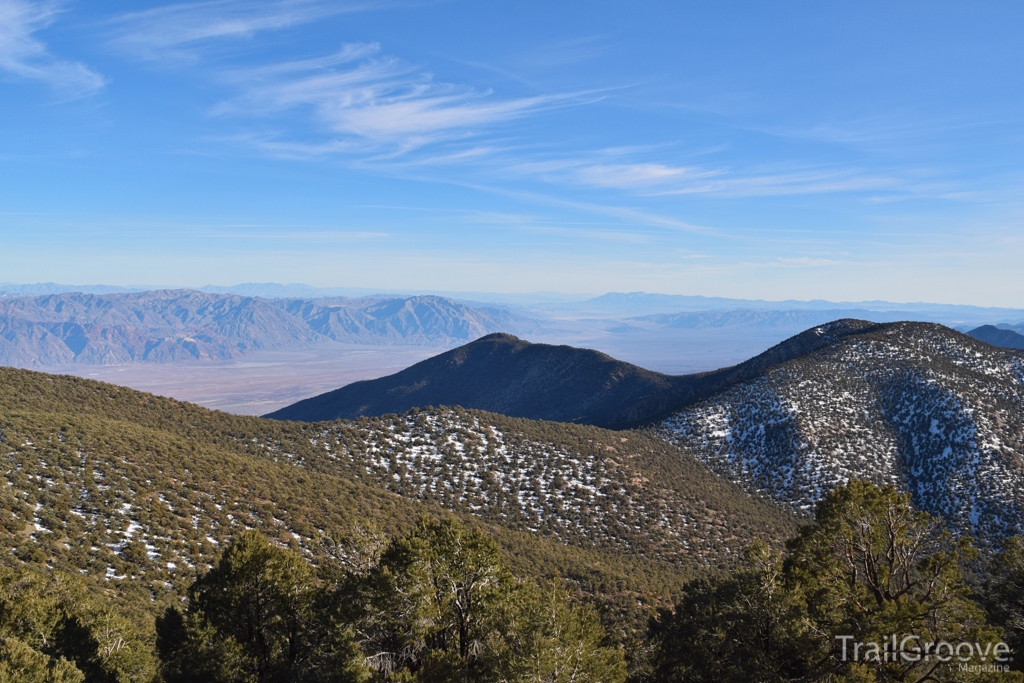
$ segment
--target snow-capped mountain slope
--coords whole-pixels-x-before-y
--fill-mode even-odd
[[[813,331],[830,341],[811,353],[784,363],[679,412],[658,425],[658,432],[732,480],[803,509],[809,508],[828,490],[852,477],[893,484],[910,492],[919,508],[945,517],[955,526],[983,537],[1020,532],[1024,517],[1024,354],[998,349],[936,324],[896,323],[866,326],[856,321],[837,321]],[[852,334],[846,333],[851,325],[862,327]]]

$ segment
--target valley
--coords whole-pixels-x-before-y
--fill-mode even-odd
[[[260,415],[282,408],[311,394],[327,391],[341,385],[391,374],[436,354],[437,347],[368,345],[332,343],[295,350],[262,351],[250,353],[240,358],[224,360],[200,360],[178,363],[129,363],[114,365],[66,365],[38,368],[46,372],[98,380],[201,405],[208,408],[241,415]]]
[[[1024,3],[346,2],[338,0],[0,0],[0,683],[1024,683],[1024,207],[1022,201]]]
[[[231,412],[260,415],[351,382],[385,376],[440,352],[493,332],[512,333],[534,342],[594,349],[647,370],[669,375],[693,374],[736,365],[809,328],[843,317],[883,322],[910,320],[938,322],[966,332],[986,323],[1002,325],[1006,335],[1024,320],[1024,310],[878,302],[776,302],[618,292],[581,300],[539,296],[504,297],[482,293],[444,296],[314,288],[301,285],[255,284],[197,290],[134,290],[97,286],[0,284],[0,364],[101,379]]]

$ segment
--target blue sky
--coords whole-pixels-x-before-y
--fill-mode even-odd
[[[606,292],[634,290],[747,298],[924,301],[1024,307],[1024,44],[1022,3],[620,2],[324,2],[317,0],[173,3],[0,0],[0,280],[192,286],[258,281],[415,290]]]

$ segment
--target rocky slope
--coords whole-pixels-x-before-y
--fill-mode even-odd
[[[987,538],[1021,531],[1024,518],[1024,354],[994,347],[939,325],[919,323],[872,324],[840,321],[811,330],[825,343],[803,355],[777,365],[676,413],[658,425],[657,432],[735,482],[806,510],[830,488],[853,477],[894,484],[910,492],[921,509],[943,516],[956,526]]]

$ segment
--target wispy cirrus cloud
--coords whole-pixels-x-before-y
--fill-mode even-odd
[[[779,265],[787,267],[820,267],[840,265],[844,262],[826,258],[806,257],[781,257],[776,260]]]
[[[103,76],[82,63],[60,59],[51,54],[46,45],[35,34],[51,25],[60,13],[60,5],[55,2],[29,2],[25,0],[0,0],[0,70],[19,78],[44,82],[63,96],[71,98],[86,96],[102,88],[107,81]]]
[[[248,2],[240,0],[215,0],[206,2],[180,3],[122,15],[111,22],[113,33],[109,43],[140,58],[160,61],[197,58],[196,51],[212,41],[227,39],[248,39],[261,32],[286,29],[337,15],[378,9],[394,5],[383,0],[360,2],[346,2],[335,0],[274,0],[267,2]]]
[[[627,191],[644,196],[697,195],[701,194],[728,197],[772,196],[893,190],[907,185],[904,181],[894,177],[869,174],[855,168],[771,166],[744,170],[725,166],[699,165],[676,165],[649,161],[631,162],[623,160],[619,151],[607,151],[580,158],[522,162],[508,165],[510,171],[517,174],[540,177],[548,181]]]
[[[254,66],[215,68],[211,76],[236,92],[212,108],[212,114],[275,122],[279,130],[252,129],[226,137],[234,141],[247,143],[268,154],[290,159],[317,158],[356,154],[396,158],[431,143],[478,136],[486,127],[585,99],[579,93],[500,98],[490,90],[436,80],[430,72],[382,52],[379,43],[356,43],[345,45],[334,54]],[[140,58],[170,63],[194,63],[206,57],[230,55],[230,43],[255,37],[260,33],[283,30],[342,14],[415,4],[417,0],[384,0],[340,2],[336,0],[274,0],[260,4],[238,0],[215,0],[172,5],[124,15],[110,22],[110,44]],[[450,148],[435,159],[455,163],[467,152]],[[478,146],[468,155],[477,157],[483,147]]]
[[[438,141],[476,136],[486,127],[556,107],[577,104],[597,96],[562,94],[498,99],[492,91],[436,81],[431,74],[392,56],[382,55],[378,44],[351,44],[329,56],[228,72],[224,78],[241,93],[214,108],[214,114],[270,117],[288,112],[308,110],[320,129],[320,140],[299,142],[265,139],[260,143],[264,149],[297,156],[308,154],[312,156],[354,151],[399,155]],[[470,151],[460,150],[443,154],[449,163],[466,155],[479,157],[481,148]]]
[[[654,162],[625,163],[620,161],[600,159],[605,155],[600,153],[594,157],[577,159],[561,159],[519,162],[509,167],[514,173],[538,176],[551,181],[571,182],[600,188],[650,190],[715,175],[719,172],[695,167],[675,166]]]
[[[873,174],[854,168],[816,167],[793,169],[784,165],[780,165],[773,168],[757,169],[748,172],[725,170],[708,173],[705,177],[658,191],[653,194],[669,195],[710,194],[726,197],[778,196],[835,193],[884,191],[906,189],[906,181],[896,177]]]
[[[907,186],[902,180],[851,168],[776,164],[761,168],[712,163],[705,158],[696,164],[676,163],[662,150],[613,149],[582,151],[576,156],[553,158],[517,146],[512,138],[497,142],[499,126],[552,109],[598,101],[605,93],[547,93],[503,98],[490,89],[442,81],[421,67],[384,53],[378,43],[351,43],[332,54],[254,66],[217,67],[210,74],[232,93],[211,109],[213,116],[244,121],[240,131],[221,137],[279,158],[306,160],[344,157],[391,172],[404,173],[412,167],[460,166],[494,176],[539,179],[554,185],[616,190],[636,196],[708,195],[726,198],[860,192],[885,192]],[[213,0],[166,6],[122,16],[114,21],[114,44],[140,57],[161,60],[182,58],[196,60],[234,42],[343,14],[393,7],[394,1],[278,0],[256,3],[239,0]],[[544,61],[580,61],[602,54],[608,46],[593,36],[537,49]]]

